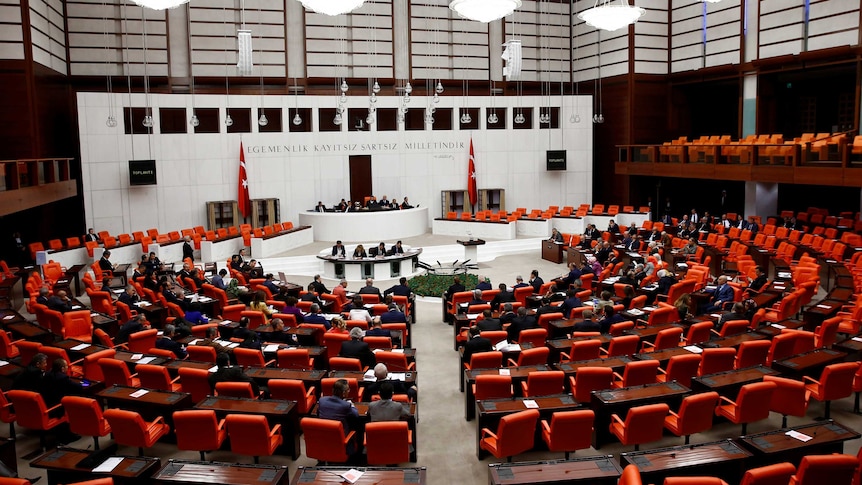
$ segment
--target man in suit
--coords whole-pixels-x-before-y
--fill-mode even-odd
[[[409,202],[407,197],[404,197],[404,198],[401,204],[401,209],[411,209],[415,206],[412,206]]]
[[[313,291],[319,295],[325,294],[330,292],[321,281],[321,276],[318,274],[314,276],[313,281],[309,284],[313,289]]]
[[[475,288],[476,289],[481,291],[485,291],[493,289],[492,288],[490,281],[488,278],[480,275],[478,278],[478,282]]]
[[[528,284],[524,282],[522,276],[517,274],[516,279],[516,283],[513,287],[513,289],[529,286]]]
[[[538,271],[535,268],[531,273],[529,284],[533,286],[534,293],[539,293],[541,287],[544,283],[543,279],[539,275]]]
[[[47,407],[51,407],[59,404],[62,398],[66,396],[78,396],[83,395],[83,388],[81,384],[71,380],[68,374],[68,364],[64,358],[56,358],[52,364],[51,370],[45,373],[42,379],[41,394]]]
[[[748,319],[745,313],[745,305],[741,302],[735,302],[732,307],[731,311],[723,313],[716,325],[716,331],[720,331],[722,327],[726,322],[736,320],[746,320]]]
[[[474,354],[493,350],[491,342],[488,338],[481,337],[480,334],[482,330],[478,325],[469,328],[469,339],[464,343],[463,362],[469,364],[471,358]]]
[[[95,232],[93,228],[89,228],[87,234],[84,235],[84,241],[87,242],[96,242],[101,243],[101,239]]]
[[[403,418],[408,418],[410,415],[408,407],[402,403],[393,401],[392,399],[393,393],[393,386],[391,382],[386,381],[381,384],[379,394],[380,400],[371,402],[368,407],[367,413],[371,422],[388,421],[397,421]]]
[[[501,303],[511,302],[515,301],[513,293],[507,291],[507,285],[504,283],[500,283],[498,286],[499,290],[499,294],[495,295],[491,302],[491,306],[492,310],[497,309]]]
[[[131,306],[140,301],[140,297],[137,293],[133,285],[127,285],[124,291],[119,295],[118,300],[119,301],[131,307]]]
[[[321,397],[318,404],[318,417],[322,419],[328,419],[342,422],[345,436],[354,428],[359,417],[358,412],[352,402],[348,400],[350,393],[349,385],[347,379],[339,379],[334,383],[332,395]],[[352,439],[347,446],[347,453],[352,454],[355,450],[355,446]]]
[[[382,257],[386,256],[387,252],[386,250],[385,243],[380,242],[378,246],[369,250],[369,257]]]
[[[319,201],[315,208],[315,211],[321,213],[326,212],[326,206],[321,202],[323,201]]]
[[[332,247],[331,254],[333,256],[342,257],[346,257],[346,251],[344,246],[341,240],[338,240],[334,246]]]
[[[572,329],[577,332],[598,332],[601,330],[601,326],[597,320],[595,313],[591,310],[584,310],[583,314],[582,316],[583,320],[575,324]]]
[[[191,244],[192,240],[190,236],[185,236],[183,246],[183,260],[188,259],[194,260],[194,249]]]
[[[260,390],[256,381],[244,373],[242,367],[238,366],[230,366],[230,355],[225,352],[217,353],[216,364],[218,368],[216,372],[212,373],[207,377],[212,391],[215,392],[215,385],[220,382],[247,382],[251,383],[253,395],[259,395]]]
[[[451,301],[453,295],[456,293],[465,291],[465,286],[461,282],[460,278],[456,275],[453,280],[453,284],[449,286],[448,290],[444,293],[444,297],[447,301]]]
[[[600,244],[596,246],[596,258],[600,264],[604,265],[606,263],[613,253],[613,249],[608,241],[604,241]]]
[[[563,314],[566,319],[570,318],[571,310],[579,307],[583,306],[582,301],[578,298],[574,289],[570,289],[566,291],[566,298],[560,307],[559,311]]]
[[[117,336],[114,339],[115,344],[119,344],[128,342],[129,336],[133,333],[150,329],[150,324],[147,322],[143,313],[139,313],[131,318],[132,319],[122,324],[118,330]]]
[[[509,342],[517,342],[521,331],[528,329],[539,328],[535,317],[527,314],[527,309],[524,307],[519,307],[517,311],[517,315],[508,328],[507,333],[507,338]]]
[[[561,233],[555,228],[552,228],[552,233],[550,237],[549,236],[549,240],[558,243],[563,243],[563,237]]]
[[[388,253],[394,255],[398,254],[402,254],[404,253],[404,249],[402,245],[402,244],[401,240],[397,241],[395,245],[394,244]]]
[[[58,290],[54,295],[50,296],[47,300],[47,305],[49,309],[57,311],[64,313],[72,310],[72,303],[64,290]]]
[[[478,327],[479,331],[497,331],[502,330],[502,325],[499,319],[493,318],[491,310],[483,310],[483,319],[476,323],[476,327]]]
[[[761,292],[768,280],[766,274],[760,266],[755,266],[755,279],[751,281],[745,291],[749,293],[754,292]]]
[[[43,377],[48,369],[47,355],[40,352],[34,355],[27,366],[24,371],[19,374],[14,380],[12,385],[12,389],[21,390],[26,390],[34,392],[39,392],[41,388]]]
[[[187,353],[181,344],[173,340],[176,332],[176,327],[171,324],[166,324],[163,329],[163,333],[162,337],[156,340],[156,348],[172,351],[178,359],[186,359]]]
[[[216,288],[223,290],[225,290],[226,286],[224,282],[224,277],[227,276],[227,269],[222,268],[218,273],[212,276],[211,280],[211,284]]]
[[[382,296],[380,290],[373,286],[373,278],[366,278],[366,284],[363,288],[359,290],[358,294],[366,294],[377,295],[380,300],[382,300]]]
[[[513,307],[511,303],[505,303],[501,312],[499,319],[502,325],[511,324],[517,316],[513,311]]]
[[[407,281],[406,277],[401,277],[398,284],[394,285],[388,289],[384,291],[384,296],[392,294],[398,296],[404,296],[409,298],[412,293],[411,288],[407,285]]]
[[[363,331],[357,327],[353,327],[350,332],[351,340],[342,342],[342,344],[339,356],[343,357],[359,359],[363,367],[370,367],[374,365],[376,360],[373,353],[367,343],[361,340],[363,336]]]
[[[382,323],[407,323],[406,315],[400,311],[395,303],[390,303],[388,307],[388,311],[381,314],[379,318]]]
[[[374,317],[372,320],[372,328],[365,332],[365,336],[374,336],[391,337],[391,331],[382,327],[381,317]]]
[[[580,279],[582,273],[581,271],[574,262],[568,264],[569,271],[568,275],[561,279],[557,285],[555,285],[554,291],[565,291],[576,281]]]
[[[613,324],[617,323],[621,323],[627,321],[627,319],[621,315],[618,314],[617,315],[612,305],[605,305],[604,308],[604,318],[599,321],[599,325],[600,327],[599,331],[604,334],[609,333],[610,328]]]
[[[482,290],[481,290],[477,288],[477,289],[472,290],[473,299],[469,302],[468,303],[468,307],[472,305],[481,305],[487,303],[483,300],[482,295]]]
[[[717,287],[711,291],[712,296],[706,306],[702,309],[701,313],[710,313],[721,310],[722,305],[727,302],[733,301],[734,295],[732,287],[727,283],[728,278],[723,275],[718,278]],[[708,289],[707,292],[711,292]]]
[[[609,222],[607,230],[610,234],[618,234],[620,233],[620,229],[613,219],[612,218]]]
[[[321,311],[320,307],[317,303],[313,303],[309,309],[309,313],[303,316],[304,323],[319,324],[323,324],[328,331],[330,327],[330,322],[325,318]]]
[[[99,268],[103,271],[113,271],[113,266],[109,259],[111,255],[111,251],[105,250],[103,254],[98,263]]]
[[[36,303],[48,306],[49,296],[49,290],[46,286],[42,286],[39,290],[39,295],[36,299]]]
[[[387,366],[382,363],[377,363],[373,369],[376,381],[369,383],[365,386],[365,390],[362,397],[363,401],[371,401],[373,396],[381,393],[381,388],[384,383],[388,383],[393,386],[393,394],[406,394],[416,402],[418,389],[415,385],[408,387],[405,382],[397,380],[389,379],[389,372]]]

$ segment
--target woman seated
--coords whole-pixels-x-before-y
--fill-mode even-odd
[[[349,332],[347,328],[346,323],[342,319],[337,317],[333,317],[330,321],[331,326],[327,333],[340,334],[348,334]]]
[[[366,252],[362,244],[359,244],[355,249],[353,254],[353,258],[364,258],[368,257]]]

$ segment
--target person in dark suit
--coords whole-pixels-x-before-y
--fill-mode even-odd
[[[247,382],[251,383],[252,391],[255,396],[259,395],[260,390],[256,381],[244,373],[242,366],[230,366],[230,357],[228,353],[222,352],[217,355],[216,362],[218,369],[207,377],[212,391],[215,392],[215,385],[219,382]]]
[[[663,269],[658,272],[657,276],[659,278],[657,282],[658,288],[658,293],[663,295],[667,295],[671,286],[677,282],[676,278],[674,278],[673,274],[669,271]]]
[[[766,274],[760,266],[755,266],[755,279],[751,281],[745,291],[748,293],[754,292],[759,293],[767,283],[768,279]]]
[[[583,320],[577,323],[572,327],[573,331],[578,332],[600,332],[601,326],[597,320],[595,313],[591,310],[584,310],[582,317],[583,317]]]
[[[737,302],[733,304],[731,311],[724,313],[720,318],[716,325],[716,331],[720,331],[722,327],[726,322],[736,320],[747,320],[748,318],[745,312],[745,305],[741,302]]]
[[[404,198],[401,204],[401,209],[411,209],[415,206],[412,206],[409,202],[407,197],[404,197]]]
[[[370,257],[384,257],[387,253],[385,243],[380,242],[378,246],[369,250]]]
[[[93,228],[89,228],[87,234],[85,234],[83,238],[84,242],[96,242],[100,243],[102,242],[100,237],[96,234]]]
[[[383,313],[379,317],[382,323],[406,323],[407,321],[406,315],[400,311],[395,303],[391,303],[388,307],[388,311]]]
[[[374,317],[372,320],[372,328],[365,332],[365,336],[374,336],[391,337],[391,331],[382,327],[382,322],[380,317]]]
[[[50,291],[46,286],[42,286],[44,287],[39,288],[39,295],[36,299],[36,303],[48,306],[47,305],[49,300],[49,295]]]
[[[326,206],[321,202],[323,201],[319,201],[314,210],[317,212],[326,212]]]
[[[554,291],[565,291],[581,277],[582,273],[581,271],[574,262],[568,264],[569,273],[563,278],[555,285]]]
[[[346,211],[349,206],[349,205],[346,200],[342,198],[340,202],[335,206],[336,211],[341,212],[342,212]]]
[[[265,275],[265,281],[261,284],[269,290],[272,295],[277,295],[279,292],[279,286],[275,284],[273,280],[274,276],[270,273]]]
[[[128,342],[129,336],[133,333],[150,329],[149,323],[147,322],[143,313],[139,313],[131,318],[130,320],[122,324],[118,330],[117,336],[114,339],[115,344],[119,344]]]
[[[538,327],[537,321],[535,317],[527,314],[527,309],[523,307],[519,307],[517,311],[517,315],[509,326],[507,332],[507,338],[509,342],[517,342],[521,331]]]
[[[575,290],[569,289],[566,293],[566,298],[560,307],[559,311],[563,314],[566,319],[570,318],[571,310],[579,307],[584,306],[582,302],[577,296]]]
[[[248,317],[241,317],[238,323],[240,325],[233,330],[231,337],[238,339],[243,340],[249,337],[252,333],[252,331],[248,329],[249,319]]]
[[[358,412],[353,403],[347,400],[350,394],[349,385],[347,379],[339,379],[334,383],[333,388],[332,395],[321,397],[318,406],[318,417],[322,419],[327,419],[339,421],[342,423],[345,436],[354,428],[359,417]],[[354,441],[352,439],[347,446],[347,451],[348,455],[355,453]]]
[[[311,284],[313,287],[314,292],[315,292],[319,295],[330,293],[330,290],[326,288],[326,286],[321,282],[321,278],[319,274],[316,274]]]
[[[51,407],[59,404],[62,398],[66,396],[78,396],[83,395],[83,386],[79,383],[72,380],[68,374],[68,364],[64,358],[57,358],[52,364],[51,370],[44,374],[42,379],[41,394],[47,407]]]
[[[619,227],[613,219],[611,219],[608,224],[607,232],[608,232],[613,235],[614,234],[618,234],[621,232]]]
[[[539,293],[541,287],[544,283],[543,279],[539,275],[538,271],[534,269],[531,273],[529,284],[533,286],[534,293]]]
[[[388,289],[384,291],[384,296],[392,294],[398,296],[405,296],[409,298],[411,296],[412,292],[411,288],[407,285],[407,281],[406,277],[401,277],[398,284],[394,285]]]
[[[346,257],[346,250],[341,240],[338,240],[332,248],[331,253],[332,256],[342,257]]]
[[[472,355],[483,352],[492,351],[493,349],[491,342],[488,338],[484,338],[480,336],[481,329],[477,326],[474,326],[469,329],[469,334],[470,338],[464,343],[463,362],[465,363],[469,363]]]
[[[709,313],[721,310],[722,306],[724,303],[733,301],[734,297],[733,288],[727,283],[728,278],[723,275],[718,278],[717,287],[712,292],[712,297],[701,312],[704,313]],[[708,289],[707,292],[711,292]]]
[[[331,328],[331,324],[324,316],[321,312],[320,306],[316,303],[313,303],[310,308],[308,314],[303,316],[304,323],[317,324],[323,324],[327,331]]]
[[[621,315],[616,313],[612,305],[605,305],[604,308],[604,317],[598,322],[600,327],[599,331],[604,334],[609,333],[610,328],[613,324],[617,323],[621,323],[627,321],[627,319]]]
[[[131,306],[140,301],[140,297],[137,293],[133,285],[127,285],[124,292],[119,295],[118,300],[119,301],[131,307]]]
[[[499,319],[493,318],[490,310],[483,310],[483,319],[476,323],[476,327],[478,327],[480,331],[497,331],[502,330],[502,324]]]
[[[516,283],[513,287],[513,289],[529,286],[528,284],[524,282],[522,276],[517,274],[516,279]]]
[[[558,243],[563,243],[563,237],[561,233],[555,228],[552,228],[552,233],[548,240]]]
[[[192,240],[190,236],[185,236],[183,246],[183,260],[188,259],[194,260],[194,249],[191,243]]]
[[[504,283],[500,283],[498,287],[500,291],[497,295],[495,295],[491,302],[491,306],[492,310],[498,309],[500,304],[515,301],[514,296],[512,292],[507,291],[507,285]]]
[[[407,418],[411,415],[406,404],[391,400],[394,392],[392,382],[386,381],[380,385],[379,395],[380,399],[369,404],[367,412],[371,422],[390,421],[396,421]]]
[[[41,390],[43,378],[48,369],[48,364],[47,355],[40,352],[34,355],[25,369],[19,374],[15,378],[12,385],[12,389],[23,390],[38,392]]]
[[[367,278],[365,286],[359,290],[358,294],[366,294],[377,295],[380,300],[383,298],[379,289],[373,286],[373,278]]]
[[[368,344],[361,340],[363,336],[362,330],[355,326],[350,332],[351,340],[342,342],[341,350],[338,356],[359,359],[361,363],[364,367],[370,367],[374,365],[376,361],[375,357]]]
[[[511,324],[517,316],[513,311],[513,307],[511,303],[505,303],[501,312],[499,319],[502,325]]]
[[[481,290],[477,288],[477,289],[472,290],[473,299],[469,302],[468,303],[468,307],[474,305],[481,305],[487,303],[483,300],[482,295],[482,290]]]
[[[156,348],[172,351],[178,359],[185,359],[187,356],[187,352],[180,343],[173,340],[176,332],[176,327],[172,324],[166,324],[163,329],[163,333],[162,337],[156,340]]]
[[[453,294],[466,291],[465,286],[461,282],[460,278],[456,275],[453,280],[453,284],[449,286],[449,287],[443,296],[447,301],[451,301]]]
[[[402,245],[402,241],[398,240],[395,245],[392,246],[388,253],[389,254],[394,255],[399,254],[403,254],[404,250]]]
[[[52,310],[59,311],[60,313],[64,313],[72,310],[72,303],[64,290],[59,290],[55,294],[48,298],[47,303],[48,308]]]
[[[113,266],[109,259],[111,255],[110,251],[106,250],[103,254],[98,263],[99,268],[103,271],[113,271]]]

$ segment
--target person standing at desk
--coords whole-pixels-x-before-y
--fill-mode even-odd
[[[192,240],[190,236],[185,236],[183,246],[183,260],[189,259],[194,261],[194,249],[191,244]]]
[[[561,233],[555,228],[552,228],[552,233],[549,239],[551,241],[558,243],[563,243],[563,237]]]

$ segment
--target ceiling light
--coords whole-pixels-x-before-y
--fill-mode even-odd
[[[608,31],[614,31],[627,26],[636,22],[646,11],[642,8],[629,5],[627,0],[596,0],[595,6],[578,14],[578,18],[585,21],[587,24],[596,28]]]
[[[345,14],[357,9],[363,5],[364,0],[298,0],[303,4],[305,8],[321,14],[333,16]]]
[[[522,4],[521,0],[453,0],[448,6],[460,16],[468,19],[486,23],[502,18],[513,13],[515,9],[520,8]]]
[[[133,0],[134,3],[142,7],[149,8],[155,10],[162,10],[174,8],[189,2],[189,0]]]

